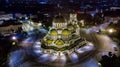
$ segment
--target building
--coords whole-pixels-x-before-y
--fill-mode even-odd
[[[66,19],[61,15],[56,16],[53,20],[53,23],[51,29],[49,30],[47,35],[43,38],[41,42],[42,42],[42,46],[43,46],[42,48],[45,53],[52,53],[50,52],[54,53],[54,52],[58,53],[59,56],[61,53],[68,53],[68,54],[72,52],[76,49],[80,47],[81,45],[85,45],[86,41],[87,40],[82,39],[80,35],[80,31],[79,33],[80,28],[78,24],[78,22],[76,18],[77,15],[75,14],[70,14],[70,20],[66,21]]]
[[[104,22],[110,22],[117,23],[120,19],[120,15],[119,11],[111,11],[103,13],[105,14],[104,18]]]
[[[38,29],[39,30],[41,28],[42,24],[40,23],[34,22],[30,20],[25,23],[22,23],[22,27],[23,31],[28,32],[32,31],[33,30]]]
[[[22,23],[19,23],[15,21],[11,20],[8,21],[3,21],[0,25],[0,34],[5,35],[3,36],[8,36],[14,34],[18,32],[21,32],[22,30],[21,31]]]

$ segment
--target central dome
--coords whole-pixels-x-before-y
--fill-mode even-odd
[[[65,18],[63,16],[59,15],[57,16],[53,19],[54,24],[55,23],[66,23]]]
[[[66,27],[67,23],[66,19],[61,15],[56,16],[53,20],[53,22],[52,26],[58,29],[59,27],[60,29]]]

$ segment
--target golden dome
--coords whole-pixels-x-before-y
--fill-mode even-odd
[[[50,35],[52,36],[56,36],[58,34],[57,30],[53,29],[50,31]]]
[[[62,35],[70,35],[71,33],[69,30],[65,29],[62,31]]]
[[[55,43],[57,46],[61,46],[65,44],[64,43],[62,40],[56,40]]]
[[[51,44],[53,41],[54,40],[48,39],[46,41],[47,44]]]

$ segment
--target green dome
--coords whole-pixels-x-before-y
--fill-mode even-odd
[[[53,41],[54,40],[48,39],[46,41],[47,44],[51,44]]]
[[[50,35],[53,36],[59,35],[58,34],[57,30],[53,29],[50,31]]]
[[[69,29],[70,31],[74,30],[74,26],[73,25],[69,25],[68,27],[68,31]]]
[[[55,43],[57,46],[61,46],[65,44],[64,43],[62,40],[56,40]]]
[[[68,30],[66,29],[62,31],[62,35],[70,35],[72,33]]]

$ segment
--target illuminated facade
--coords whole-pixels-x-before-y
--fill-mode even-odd
[[[52,28],[50,29],[48,33],[42,40],[42,44],[41,46],[45,54],[46,53],[58,53],[59,56],[61,53],[69,53],[67,54],[71,53],[77,49],[84,45],[86,45],[87,41],[85,39],[81,38],[79,30],[80,30],[80,28],[78,24],[78,22],[76,18],[77,15],[75,14],[70,14],[70,20],[68,21],[66,21],[64,17],[60,15],[55,17],[53,20]]]
[[[31,21],[27,21],[27,23],[23,23],[22,27],[23,31],[27,32],[31,31],[35,29],[40,29],[42,24],[40,23],[36,23]]]

